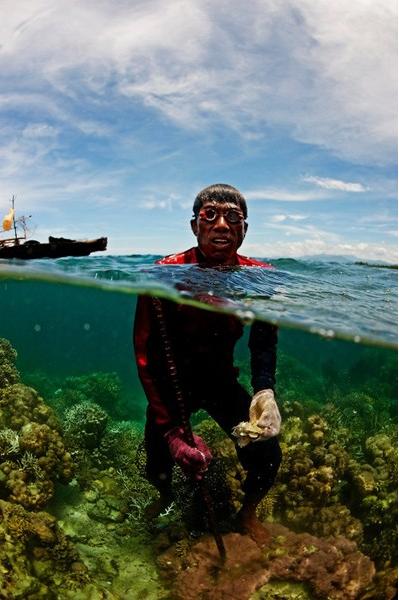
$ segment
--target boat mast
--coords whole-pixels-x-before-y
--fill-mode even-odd
[[[14,203],[15,205],[15,198],[13,194],[12,199],[13,218],[14,235],[15,239],[15,244],[18,245],[19,245],[19,240],[18,240],[16,223],[15,216]]]

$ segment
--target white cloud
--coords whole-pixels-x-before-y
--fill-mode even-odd
[[[246,244],[244,249],[245,253],[253,256],[274,258],[287,257],[294,258],[304,256],[310,256],[320,254],[345,255],[368,260],[379,260],[397,264],[397,252],[395,246],[386,244],[358,242],[351,243],[337,242],[333,243],[329,240],[317,239],[307,239],[300,241],[280,241],[271,243],[255,244]]]
[[[307,216],[295,214],[291,215],[288,215],[288,218],[295,221],[299,221],[307,219]]]
[[[245,190],[244,189],[243,194],[248,201],[263,200],[290,202],[298,202],[320,200],[328,197],[324,192],[293,192],[288,190],[273,188],[261,188],[263,189]]]
[[[162,210],[170,210],[172,209],[172,205],[170,200],[161,200],[154,198],[148,198],[143,200],[143,201],[139,203],[139,207],[149,210],[161,209]]]
[[[199,0],[159,0],[116,3],[112,0],[78,2],[42,0],[4,0],[2,4],[0,68],[4,78],[3,89],[14,88],[14,95],[42,95],[49,110],[74,114],[72,107],[96,103],[99,109],[98,124],[88,120],[87,133],[101,131],[101,112],[113,111],[122,96],[155,109],[181,127],[203,130],[221,122],[248,139],[262,135],[263,127],[282,126],[296,140],[317,145],[345,158],[356,161],[386,163],[395,161],[396,10],[394,4],[388,1],[338,0],[329,3],[310,0],[252,0],[249,11],[237,0],[214,2]]]
[[[329,178],[325,178],[314,176],[307,176],[302,178],[306,182],[314,184],[325,189],[343,191],[348,192],[352,192],[356,193],[368,191],[368,188],[364,186],[360,183],[346,182],[339,180]]]
[[[310,224],[293,225],[285,221],[272,223],[268,221],[264,226],[264,231],[269,235],[256,233],[256,237],[260,236],[270,241],[265,242],[252,243],[247,239],[243,246],[243,253],[248,255],[262,257],[293,257],[310,256],[320,254],[347,255],[365,259],[382,260],[397,264],[397,249],[394,245],[383,242],[378,242],[353,240],[349,241],[342,235]]]
[[[9,199],[14,193],[17,198],[18,213],[34,212],[42,214],[58,212],[66,214],[69,209],[72,213],[76,207],[92,209],[117,202],[120,197],[118,187],[126,175],[124,171],[116,169],[103,172],[92,167],[84,161],[75,159],[61,159],[53,158],[51,166],[47,166],[43,160],[48,144],[44,144],[42,140],[36,145],[36,139],[35,144],[25,141],[16,142],[8,148],[0,150],[0,159],[3,164],[0,170],[0,209],[4,210],[9,204]],[[41,163],[39,173],[37,166],[37,162]]]
[[[275,214],[277,215],[272,215],[270,218],[270,222],[275,223],[280,223],[284,222],[288,220],[298,221],[305,220],[307,217],[303,215],[293,214]]]
[[[139,168],[153,166],[151,176],[158,181],[157,163],[175,156],[176,139],[164,148],[159,144],[156,113],[160,116],[161,129],[168,120],[181,128],[194,130],[196,141],[225,125],[242,137],[249,149],[276,127],[298,141],[314,144],[347,159],[376,165],[391,162],[396,141],[394,77],[395,55],[395,7],[384,0],[339,0],[329,3],[310,0],[253,0],[248,10],[237,0],[214,2],[207,0],[171,0],[99,1],[3,0],[0,28],[0,206],[7,206],[12,193],[16,193],[19,205],[25,211],[56,215],[55,223],[76,219],[76,206],[88,206],[87,222],[95,229],[108,205],[129,206],[161,210],[190,209],[197,189],[171,168],[169,190],[165,193],[165,180],[153,189],[145,189]],[[300,202],[332,199],[331,190],[364,184],[319,178],[314,188],[292,190],[268,187],[247,190],[248,200]],[[306,217],[283,211],[301,209],[280,205],[271,223],[282,232],[292,248],[297,244],[323,244],[323,232],[300,226]],[[393,181],[381,180],[379,190],[373,179],[372,190],[382,198],[396,195]],[[176,143],[183,158],[187,147],[180,137]],[[339,246],[343,240],[327,238],[324,243]],[[100,155],[102,168],[93,166]],[[149,124],[155,137],[149,141]],[[123,155],[123,169],[117,169]],[[178,188],[180,196],[170,194]]]
[[[0,178],[10,178],[14,181],[14,185],[23,179],[28,170],[32,170],[33,178],[36,174],[34,171],[36,165],[44,162],[46,158],[56,146],[56,139],[51,137],[44,139],[39,137],[28,137],[16,136],[16,138],[7,140],[7,144],[0,146]]]
[[[177,193],[164,189],[148,188],[140,191],[140,196],[143,199],[138,202],[138,207],[147,210],[153,210],[157,209],[171,211],[177,208],[189,208],[182,205],[182,197]],[[192,201],[189,206],[192,207]]]
[[[398,222],[397,216],[393,214],[386,211],[379,211],[381,212],[371,214],[364,216],[360,217],[358,221],[359,224],[367,225],[371,225],[384,226]]]
[[[323,240],[331,243],[340,241],[340,236],[330,231],[321,229],[311,224],[293,225],[284,221],[285,222],[265,223],[265,229],[272,229],[277,230],[284,234],[287,237],[293,237],[315,241]]]
[[[31,139],[38,138],[52,138],[57,137],[59,131],[54,127],[45,123],[31,123],[24,128],[22,132],[22,137]]]

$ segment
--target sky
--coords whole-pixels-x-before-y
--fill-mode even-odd
[[[30,215],[31,237],[45,242],[49,234],[79,239],[108,236],[108,254],[166,254],[183,250],[196,244],[189,225],[193,200],[201,189],[213,183],[228,183],[240,189],[248,201],[249,229],[240,253],[257,257],[297,257],[330,254],[397,262],[396,2],[383,0],[252,0],[248,4],[235,0],[1,0],[0,12],[0,209],[5,216],[15,195],[17,215]]]

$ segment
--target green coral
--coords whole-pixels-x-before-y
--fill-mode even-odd
[[[72,478],[74,465],[70,454],[66,449],[59,422],[51,408],[47,406],[35,390],[19,382],[19,376],[15,367],[16,353],[8,341],[0,340],[0,372],[14,375],[1,378],[0,397],[0,497],[30,509],[38,510],[44,507],[54,494],[54,485],[56,481],[67,482]]]
[[[49,397],[49,403],[57,409],[58,413],[62,415],[69,409],[75,405],[86,402],[90,402],[98,405],[109,414],[112,418],[119,419],[127,418],[129,415],[122,397],[122,385],[119,376],[113,372],[96,372],[83,375],[66,377],[62,382],[58,382],[58,386]]]
[[[177,514],[189,531],[207,531],[209,527],[209,518],[208,507],[204,499],[203,490],[206,489],[211,500],[213,513],[219,528],[227,527],[235,512],[234,505],[232,499],[232,490],[229,486],[227,476],[228,471],[224,460],[219,458],[214,458],[204,478],[204,482],[201,485],[184,475],[180,468],[175,468],[173,476],[174,502]]]
[[[354,439],[348,434],[345,445],[337,443],[331,426],[328,422],[328,412],[322,415],[313,415],[303,421],[298,417],[290,417],[283,424],[281,439],[283,462],[275,486],[276,498],[274,516],[299,531],[310,531],[318,535],[325,536],[341,534],[362,544],[362,548],[380,564],[395,560],[395,541],[396,536],[395,519],[397,500],[396,483],[397,479],[396,450],[390,437],[385,434],[367,437],[366,430],[358,441],[362,444],[360,457],[369,457],[369,463],[359,461],[357,455],[352,458],[350,443]]]
[[[149,544],[143,545],[144,508],[155,495],[153,488],[142,476],[142,461],[137,459],[143,435],[142,428],[133,423],[113,423],[102,407],[85,401],[84,406],[75,406],[65,425],[68,435],[63,431],[53,409],[46,405],[35,390],[19,382],[19,376],[13,364],[8,362],[9,370],[17,375],[0,388],[0,498],[0,568],[0,596],[6,598],[66,598],[85,600],[89,598],[166,597],[167,593],[158,582]],[[16,355],[8,343],[3,345],[9,361],[15,360]],[[76,468],[76,478],[82,480],[84,470],[87,484],[82,492],[73,476]],[[61,520],[41,510],[51,499],[51,511]],[[66,482],[72,480],[69,486],[55,486],[56,482]],[[79,555],[72,542],[81,542]],[[74,457],[74,462],[66,447],[66,442]]]
[[[229,496],[229,502],[228,506],[232,505],[237,510],[240,508],[243,496],[242,485],[246,476],[244,469],[238,461],[236,451],[235,444],[217,424],[216,422],[210,419],[205,419],[195,428],[195,432],[203,438],[207,444],[211,447],[214,458],[220,462],[219,473],[217,477],[220,481],[213,484],[223,488],[227,485],[229,492],[225,491],[225,494]]]
[[[67,450],[60,430],[60,426],[54,414],[33,389],[18,382],[0,390],[0,496],[28,508],[39,509],[45,506],[53,495],[55,481],[67,482],[72,478],[74,466],[71,456]]]
[[[118,373],[98,371],[85,374],[63,377],[54,375],[50,377],[42,371],[35,371],[24,374],[24,381],[39,391],[49,404],[62,419],[67,411],[75,405],[85,402],[91,402],[97,404],[114,419],[124,419],[129,418],[130,412],[122,392],[122,383]]]
[[[20,376],[15,364],[17,357],[17,353],[8,340],[0,337],[0,388],[4,388],[8,386],[20,382]]]
[[[112,422],[103,409],[93,403],[86,402],[72,407],[67,413],[68,419],[64,424],[66,436],[76,463],[76,479],[88,503],[87,513],[91,519],[107,523],[125,522],[126,531],[144,534],[148,534],[148,525],[145,515],[145,511],[148,505],[156,496],[155,490],[144,477],[144,455],[142,451],[143,429],[135,422]]]
[[[55,518],[45,512],[33,513],[26,510],[21,506],[0,500],[0,594],[1,598],[32,598],[43,599],[61,597],[68,590],[72,592],[84,586],[89,580],[86,567],[80,560],[78,555],[72,544],[66,538],[57,525]]]
[[[266,498],[257,511],[263,520],[278,520],[300,531],[310,531],[320,535],[344,535],[362,544],[362,549],[381,565],[395,561],[397,482],[397,454],[395,443],[397,433],[394,390],[396,380],[395,361],[379,350],[365,351],[361,348],[359,352],[361,358],[355,363],[342,364],[338,370],[332,361],[321,365],[321,372],[316,368],[318,357],[314,357],[315,368],[305,367],[303,362],[279,351],[277,399],[283,419],[280,441],[283,452],[283,461],[269,500]],[[241,371],[242,380],[248,380],[249,373],[248,366]]]
[[[397,474],[395,440],[395,425],[392,410],[391,384],[379,385],[376,373],[368,374],[365,362],[324,373],[301,365],[299,361],[285,353],[280,353],[278,365],[278,401],[283,417],[283,427],[280,437],[284,458],[276,483],[258,508],[258,517],[269,522],[279,520],[297,531],[308,531],[322,537],[342,535],[361,544],[362,550],[375,560],[382,573],[390,573],[389,565],[395,562],[396,534],[394,526],[397,494],[395,484]],[[118,536],[142,535],[148,531],[144,510],[156,493],[143,477],[142,428],[131,422],[116,422],[111,419],[123,414],[117,406],[121,399],[117,379],[97,374],[49,381],[43,376],[42,385],[60,415],[67,415],[68,442],[78,469],[77,477],[86,503],[82,507],[90,522],[79,539],[84,546],[91,539],[90,524],[95,524]],[[71,476],[72,470],[64,469],[62,459],[66,439],[53,412],[33,389],[21,384],[15,365],[15,352],[9,343],[0,343],[0,463],[0,491],[9,500],[21,496],[21,490],[30,497],[42,497],[38,507],[52,496],[55,482]],[[234,444],[213,421],[202,417],[195,429],[210,446],[220,468],[211,484],[216,489],[226,486],[235,510],[240,509],[245,473],[237,460]],[[184,513],[188,523],[196,525],[188,513],[202,502],[183,487],[186,483],[180,472],[174,481],[179,491],[177,502],[156,524],[159,546],[169,546],[173,537],[183,560],[188,551],[187,533],[175,527]],[[31,571],[32,588],[39,597],[54,557],[48,559],[36,549],[37,559]],[[291,588],[273,588],[274,582],[269,582],[271,586],[265,593],[273,594],[265,597],[290,598]],[[274,548],[276,561],[285,559],[285,549]],[[241,379],[249,387],[249,370],[241,369]],[[78,593],[65,588],[62,597],[77,597]],[[97,404],[93,413],[76,407]],[[303,547],[304,554],[312,556],[312,543]],[[392,370],[380,363],[386,378]],[[220,513],[228,500],[221,496]],[[369,598],[379,597],[371,587]],[[109,566],[110,579],[117,576]],[[75,406],[75,417],[68,413]],[[51,477],[43,479],[45,470]],[[307,590],[299,589],[298,594],[304,594]],[[90,427],[84,425],[86,417]]]
[[[397,497],[396,484],[397,480],[396,449],[393,444],[396,434],[395,423],[389,415],[389,399],[383,397],[381,415],[379,409],[381,397],[370,393],[370,386],[365,385],[363,390],[353,390],[350,373],[341,373],[333,384],[320,386],[320,382],[309,369],[308,374],[298,367],[298,362],[283,355],[279,367],[293,366],[292,373],[284,375],[281,368],[278,400],[283,419],[280,441],[283,453],[283,461],[275,484],[258,508],[258,516],[265,521],[278,520],[299,531],[309,531],[322,536],[343,535],[362,544],[362,549],[381,565],[395,561],[395,518]],[[302,375],[318,386],[318,392],[307,396],[300,381]],[[240,374],[244,380],[248,372]]]
[[[378,434],[365,439],[365,453],[370,463],[360,463],[352,462],[350,466],[350,473],[356,493],[351,497],[351,503],[363,522],[368,534],[366,547],[380,563],[391,562],[396,560],[397,518],[397,454],[395,441],[384,434]]]
[[[137,471],[144,477],[146,459],[143,444],[143,425],[133,421],[110,421],[101,440],[99,445],[93,453],[93,459],[97,466],[103,469],[110,467],[126,472]]]
[[[283,460],[278,477],[279,500],[278,504],[282,513],[283,520],[285,512],[290,522],[295,512],[295,522],[298,522],[298,508],[302,508],[302,516],[307,512],[306,524],[310,526],[314,525],[320,507],[328,505],[337,500],[342,487],[342,478],[349,459],[346,453],[338,446],[330,443],[328,433],[328,423],[318,415],[312,415],[304,422],[297,417],[289,417],[283,424],[281,438],[281,445],[283,453]]]
[[[250,596],[249,600],[311,600],[314,598],[308,590],[306,585],[299,583],[291,582],[273,581],[264,585],[256,592]]]
[[[92,449],[96,448],[100,443],[105,431],[109,417],[107,413],[98,405],[92,402],[87,401],[75,405],[66,411],[65,418],[63,422],[63,428],[70,445],[74,447]]]
[[[372,465],[362,464],[350,455],[350,446],[338,443],[328,420],[329,412],[321,410],[319,414],[287,417],[283,422],[280,442],[283,453],[283,461],[275,484],[259,505],[257,511],[258,517],[264,521],[279,521],[299,532],[306,531],[325,537],[341,535],[362,545],[364,551],[380,562],[393,560],[395,531],[390,516],[395,510],[396,493],[394,489],[396,453],[388,437],[384,434],[362,439],[362,454],[370,457]],[[246,475],[238,462],[234,445],[220,428],[211,419],[204,419],[196,427],[196,432],[206,440],[217,460],[221,461],[225,468],[224,483],[230,490],[230,498],[236,511],[240,508],[242,499],[242,483]],[[181,478],[174,482],[179,491],[178,507],[184,514],[196,499],[193,488],[189,486],[191,499]],[[380,524],[383,534],[375,532],[375,524]],[[222,478],[216,486],[222,487]]]

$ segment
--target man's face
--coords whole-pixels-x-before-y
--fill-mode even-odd
[[[236,252],[241,245],[245,236],[247,228],[241,209],[236,204],[212,201],[207,201],[202,205],[197,218],[191,220],[191,228],[198,241],[198,247],[209,263],[221,265],[231,265],[236,264]]]

